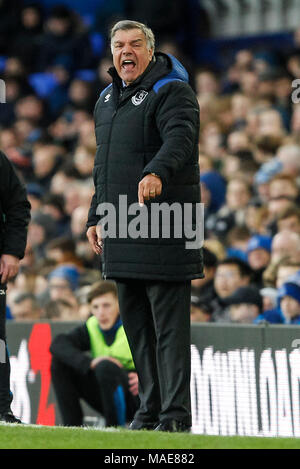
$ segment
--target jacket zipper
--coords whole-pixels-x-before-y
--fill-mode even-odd
[[[111,141],[111,137],[113,125],[113,122],[118,110],[119,103],[118,102],[117,106],[112,115],[110,130],[109,134],[109,138],[108,142],[109,142],[107,151],[105,159],[105,199],[107,202],[107,162],[110,149]],[[105,266],[107,265],[106,258],[106,251],[105,248],[103,253],[104,255],[104,260]],[[106,280],[106,274],[103,275],[104,280]]]
[[[111,122],[111,124],[109,134],[109,142],[107,151],[105,159],[105,180],[106,184],[105,195],[105,200],[107,200],[107,162],[110,149],[111,141],[111,137],[114,119],[116,115],[118,110],[121,106],[125,104],[125,102],[135,93],[131,93],[126,99],[122,101],[121,99],[123,94],[119,95],[119,96],[117,104],[115,109],[112,115]],[[104,261],[105,265],[107,265],[106,258],[106,251],[104,248]],[[105,281],[107,277],[104,273],[103,277]],[[135,92],[137,92],[136,89]]]

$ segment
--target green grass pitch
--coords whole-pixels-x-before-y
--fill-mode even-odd
[[[74,428],[8,424],[0,424],[0,449],[300,449],[300,439],[294,438],[269,438],[235,437],[204,436],[192,434],[170,433],[143,431],[132,431],[121,429],[112,429]]]

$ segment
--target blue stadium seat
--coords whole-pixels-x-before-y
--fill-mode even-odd
[[[92,81],[96,79],[96,72],[95,70],[87,69],[83,69],[75,72],[74,77],[84,81]]]
[[[102,56],[105,45],[105,41],[103,35],[100,33],[96,32],[92,32],[89,36],[93,52],[96,57],[100,57]]]
[[[36,93],[39,97],[44,98],[48,97],[51,93],[58,85],[59,84],[54,74],[45,72],[46,73],[39,73],[31,74],[29,77],[29,82],[30,84],[34,89]]]

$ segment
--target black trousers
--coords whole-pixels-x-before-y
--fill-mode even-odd
[[[83,423],[83,414],[80,402],[80,398],[84,400],[93,408],[98,412],[103,415],[106,421],[106,426],[124,426],[127,421],[131,420],[139,404],[139,398],[131,394],[129,390],[127,372],[108,360],[104,360],[98,364],[94,370],[91,370],[85,375],[80,374],[54,357],[51,364],[52,382],[63,422],[64,426],[81,426]]]
[[[0,414],[9,412],[12,399],[12,394],[10,390],[10,365],[8,352],[6,342],[6,285],[0,284]]]
[[[118,290],[120,310],[121,316],[132,353],[139,379],[139,387],[140,407],[134,416],[136,420],[146,423],[162,422],[168,419],[175,419],[191,426],[190,381],[190,306],[191,282],[169,282],[141,280],[124,280],[116,279]]]

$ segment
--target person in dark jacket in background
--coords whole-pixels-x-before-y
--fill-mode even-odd
[[[88,295],[88,301],[90,305],[92,315],[86,322],[67,333],[57,335],[53,341],[50,348],[53,357],[51,367],[53,383],[64,426],[81,426],[83,422],[83,414],[80,402],[81,398],[105,417],[106,426],[124,426],[132,417],[138,405],[137,377],[128,343],[120,318],[116,283],[108,281],[102,281],[93,285]]]
[[[20,420],[15,417],[11,411],[12,394],[10,391],[10,368],[9,357],[6,344],[6,333],[5,329],[6,311],[6,284],[8,280],[16,276],[19,268],[19,261],[23,258],[25,250],[27,238],[27,229],[30,219],[30,204],[27,199],[25,188],[19,179],[12,165],[4,153],[0,151],[0,421],[4,421],[10,423],[20,423]]]
[[[168,210],[175,201],[182,215],[187,203],[191,205],[193,216],[188,224],[194,231],[202,225],[195,213],[200,204],[200,191],[198,157],[199,121],[199,108],[197,100],[188,82],[187,72],[175,57],[161,53],[154,53],[154,36],[151,30],[141,23],[125,20],[117,23],[112,29],[111,40],[114,67],[109,70],[114,82],[102,92],[96,104],[94,113],[97,148],[94,171],[95,194],[92,199],[87,225],[87,236],[96,254],[102,254],[102,273],[104,277],[114,279],[117,283],[121,316],[131,349],[139,379],[139,395],[141,404],[131,424],[130,429],[154,429],[160,431],[189,431],[191,426],[190,382],[190,313],[191,279],[203,277],[201,243],[198,238],[192,248],[187,248],[186,222],[184,215],[177,225],[172,216],[155,225],[147,214],[141,223],[147,230],[147,236],[124,233],[134,219],[130,214],[132,207],[143,215],[157,203]],[[120,220],[117,236],[113,233],[116,223],[108,223],[109,236],[104,236],[103,220],[98,209],[107,205],[113,206],[116,212],[116,220]],[[122,220],[124,206],[129,209],[127,222]],[[167,238],[161,232],[165,225],[170,229]],[[174,231],[178,226],[184,228],[179,236]],[[159,228],[159,234],[152,236],[152,228]],[[127,205],[120,203],[120,195],[126,198]]]

